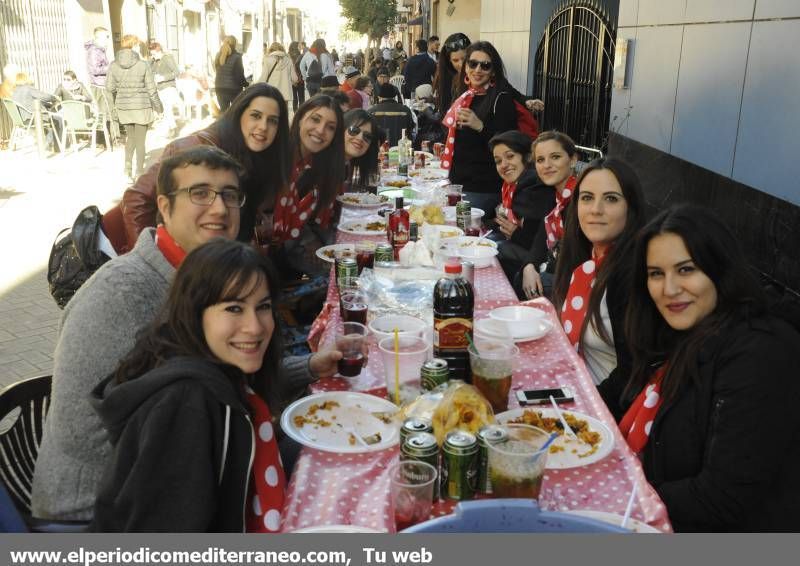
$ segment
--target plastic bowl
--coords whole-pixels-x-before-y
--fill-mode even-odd
[[[447,206],[442,208],[443,213],[446,221],[456,223],[456,206]],[[481,218],[485,215],[485,211],[479,208],[471,208],[471,216],[474,218]]]
[[[457,227],[448,225],[443,225],[423,224],[421,228],[421,238],[429,250],[438,250],[441,240],[457,237],[463,235],[463,231]]]
[[[448,257],[458,257],[459,259],[472,262],[476,269],[490,267],[493,263],[493,259],[498,253],[497,244],[490,240],[472,236],[462,236],[455,238],[450,238],[442,239],[435,255],[435,263],[444,263]]]
[[[532,329],[539,327],[541,320],[546,314],[542,311],[533,307],[519,306],[508,306],[495,309],[489,312],[489,317],[494,320],[504,323],[510,334],[515,338],[520,338],[530,334]]]
[[[368,326],[370,331],[375,335],[377,342],[389,337],[393,337],[395,328],[397,329],[400,336],[407,335],[422,336],[427,326],[425,322],[420,319],[413,316],[400,314],[388,314],[376,318],[371,321]]]

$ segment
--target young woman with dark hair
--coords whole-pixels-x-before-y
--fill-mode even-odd
[[[464,33],[456,33],[447,37],[439,53],[436,73],[434,77],[434,81],[436,100],[436,107],[439,112],[444,113],[450,108],[458,90],[457,78],[465,61],[466,49],[471,43],[470,39]]]
[[[565,231],[557,264],[552,298],[568,338],[584,359],[595,384],[603,382],[613,371],[626,372],[629,357],[623,331],[625,305],[628,300],[631,265],[630,249],[636,233],[645,223],[644,199],[638,177],[630,166],[614,157],[592,161],[581,175],[576,188],[576,193],[566,210]]]
[[[540,182],[531,163],[531,138],[520,131],[512,130],[494,136],[489,142],[497,171],[503,181],[501,192],[501,208],[496,217],[499,231],[498,244],[498,258],[509,280],[513,281],[528,256],[538,231],[544,231],[543,217],[553,208],[555,201],[553,191],[546,185]]]
[[[348,111],[344,115],[344,124],[345,128],[344,141],[345,158],[348,164],[347,178],[351,178],[354,167],[358,167],[362,180],[366,181],[368,177],[378,171],[379,133],[379,127],[374,116],[364,110],[357,109]]]
[[[272,420],[291,399],[303,394],[307,386],[283,382],[278,368],[282,351],[273,307],[280,286],[273,266],[249,245],[217,238],[189,253],[178,270],[162,313],[142,335],[115,372],[93,390],[92,402],[107,428],[113,452],[98,490],[92,528],[98,531],[243,532],[278,532],[286,482]]]
[[[156,182],[160,161],[188,148],[198,145],[213,145],[219,147],[242,163],[247,174],[241,185],[248,199],[241,213],[241,224],[238,239],[242,241],[250,241],[253,237],[257,211],[263,208],[272,209],[276,195],[288,184],[290,158],[288,114],[286,103],[281,93],[275,87],[262,83],[257,83],[249,87],[236,98],[227,112],[221,115],[217,121],[207,128],[173,142],[166,146],[159,161],[155,162],[124,194],[121,206],[127,234],[128,244],[131,249],[143,228],[156,225]]]
[[[796,354],[800,349],[800,335],[787,323],[767,313],[763,292],[750,270],[736,238],[713,211],[693,205],[683,205],[661,212],[639,233],[633,253],[633,280],[626,313],[626,335],[633,362],[629,376],[617,375],[600,385],[600,393],[617,419],[631,449],[642,458],[644,472],[665,503],[675,531],[800,531],[800,412],[800,382],[796,377]]]

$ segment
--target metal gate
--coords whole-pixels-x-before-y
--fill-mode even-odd
[[[69,51],[67,43],[67,27],[64,0],[0,0],[0,69],[9,63],[15,64],[33,80],[36,87],[47,92],[52,92],[60,82],[65,69],[69,68]],[[0,111],[0,139],[8,139],[11,129],[10,121],[4,111]]]
[[[613,62],[616,30],[605,10],[595,2],[573,0],[564,3],[555,11],[547,26],[536,53],[536,75],[535,94],[545,102],[542,129],[556,129],[570,135],[579,145],[599,147],[603,144],[607,133],[611,102]]]

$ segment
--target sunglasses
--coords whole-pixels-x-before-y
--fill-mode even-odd
[[[491,70],[493,65],[491,61],[479,61],[470,59],[467,62],[469,69],[475,69],[479,66],[483,71],[487,71]]]
[[[360,126],[352,125],[347,128],[347,132],[349,135],[354,137],[360,134],[365,142],[370,143],[373,141],[374,137],[372,133],[361,129]]]
[[[446,48],[451,51],[458,51],[464,49],[469,46],[470,43],[468,39],[464,38],[460,38],[444,44]]]

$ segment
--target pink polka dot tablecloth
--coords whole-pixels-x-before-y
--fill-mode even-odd
[[[590,465],[567,469],[548,469],[545,475],[539,501],[541,507],[550,510],[594,510],[623,515],[633,486],[637,485],[637,495],[631,516],[664,532],[672,532],[664,504],[646,480],[638,458],[631,452],[599,395],[584,364],[570,344],[557,319],[552,305],[544,298],[522,303],[544,311],[554,324],[554,329],[541,339],[519,344],[520,354],[509,399],[509,409],[518,407],[515,390],[549,388],[565,385],[573,387],[577,393],[574,403],[565,405],[566,409],[585,413],[605,423],[613,433],[615,446],[606,458]],[[390,506],[388,468],[399,457],[399,447],[375,453],[342,455],[303,448],[290,481],[281,527],[284,532],[311,526],[350,524],[391,532],[395,530]],[[519,303],[502,270],[496,265],[475,271],[476,302],[475,319],[488,317],[488,311],[499,306]],[[350,379],[336,377],[322,380],[314,386],[315,391],[354,390],[386,397],[383,364],[373,343],[368,363],[358,377]],[[331,329],[339,319],[337,294],[332,284],[327,298],[331,304],[327,328],[322,332],[322,346],[332,340]],[[435,504],[432,517],[452,513],[456,501],[443,500]]]

